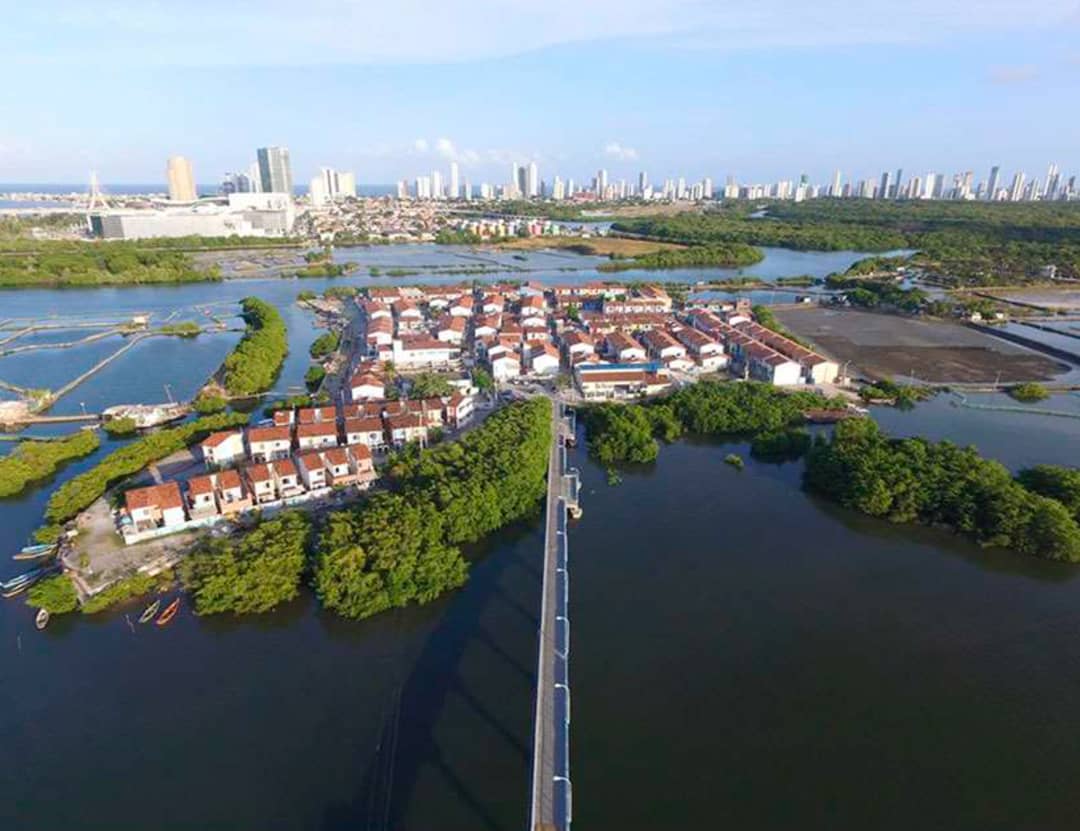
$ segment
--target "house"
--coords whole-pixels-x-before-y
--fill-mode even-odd
[[[370,451],[364,445],[355,445],[346,449],[352,475],[358,487],[366,489],[377,477]]]
[[[277,410],[272,413],[273,426],[288,427],[295,423],[295,412],[291,409],[285,410]]]
[[[583,397],[587,400],[625,399],[655,394],[668,388],[671,382],[666,373],[646,364],[580,364],[574,369],[575,382]]]
[[[479,316],[474,319],[473,334],[473,338],[481,338],[493,336],[498,333],[501,320],[498,314]]]
[[[545,287],[541,283],[534,281],[527,281],[518,288],[518,293],[520,297],[538,296],[542,298],[546,291]]]
[[[485,315],[500,314],[504,310],[505,304],[504,298],[500,295],[492,294],[484,295],[481,306],[481,310]]]
[[[435,331],[435,336],[438,341],[453,344],[460,344],[464,338],[466,326],[464,317],[443,316],[437,325]]]
[[[508,352],[502,352],[489,360],[491,368],[491,374],[493,379],[497,381],[517,377],[521,374],[521,365],[518,359],[513,355]]]
[[[219,514],[215,493],[215,484],[213,474],[193,477],[187,481],[187,499],[188,513],[191,519],[201,519]]]
[[[752,340],[739,346],[736,353],[743,370],[749,377],[778,386],[797,385],[801,381],[802,369],[799,364],[768,346],[757,341]]]
[[[539,375],[554,375],[559,372],[560,364],[559,351],[549,343],[540,343],[530,346],[530,364],[532,373]]]
[[[289,427],[276,427],[249,428],[247,432],[248,454],[252,461],[263,463],[278,459],[286,458],[291,454],[292,442],[291,431]]]
[[[296,456],[296,466],[304,485],[308,491],[322,490],[328,486],[326,465],[319,451],[309,451]]]
[[[242,431],[221,431],[210,434],[200,445],[205,464],[208,469],[230,466],[244,459],[245,455],[244,438]]]
[[[277,484],[269,463],[260,463],[249,467],[246,471],[249,489],[257,506],[278,500]]]
[[[529,295],[522,298],[520,305],[520,317],[524,320],[531,317],[538,317],[542,318],[546,317],[547,308],[543,296],[537,295]]]
[[[386,418],[387,431],[392,445],[397,449],[412,441],[418,441],[422,444],[426,441],[428,428],[422,413],[409,413],[390,416]]]
[[[321,459],[325,472],[325,483],[330,486],[339,488],[356,483],[357,477],[352,460],[353,456],[347,447],[325,450],[321,454]],[[363,454],[370,460],[371,456],[370,451],[361,444]]]
[[[368,322],[365,332],[365,341],[371,351],[381,346],[388,346],[392,343],[393,337],[393,323],[389,317],[375,319]]]
[[[443,419],[444,405],[442,399],[437,397],[416,400],[411,400],[407,402],[407,412],[421,414],[424,418],[425,423],[429,427],[441,427],[443,423]]]
[[[382,379],[370,373],[355,374],[349,381],[350,399],[355,402],[374,399],[383,399],[385,395],[385,386]]]
[[[336,422],[321,423],[301,424],[297,427],[297,443],[300,451],[338,446],[338,432]]]
[[[393,315],[399,322],[404,321],[421,321],[423,316],[418,307],[412,302],[408,300],[403,299],[395,301],[392,305]]]
[[[563,335],[561,339],[562,347],[568,363],[575,363],[595,355],[595,347],[592,338],[584,332],[573,330]]]
[[[380,451],[385,449],[386,445],[385,431],[381,417],[346,418],[344,425],[344,430],[346,445],[362,444],[372,451]]]
[[[229,516],[248,510],[252,505],[252,499],[250,493],[245,489],[242,477],[237,470],[228,470],[212,475],[216,484],[218,505],[222,515]]]
[[[162,484],[132,489],[125,493],[125,508],[135,530],[140,532],[183,525],[186,520],[183,500],[178,482],[170,481]]]
[[[640,342],[646,347],[649,356],[657,360],[664,361],[679,358],[686,358],[687,349],[669,333],[660,329],[651,329],[642,333],[639,337]]]
[[[281,459],[270,463],[272,473],[278,492],[282,498],[290,498],[302,494],[304,490],[300,482],[299,472],[296,465],[292,459]]]
[[[453,356],[458,350],[453,346],[443,343],[428,336],[403,337],[393,341],[393,364],[399,369],[408,369],[428,367],[444,367],[450,364]]]
[[[472,297],[468,295],[463,295],[455,300],[449,305],[447,310],[450,315],[454,317],[471,317],[473,313],[474,301]]]
[[[336,422],[337,416],[336,408],[332,406],[327,407],[307,408],[302,408],[297,411],[298,421],[300,425],[307,425],[321,423],[328,423],[332,424]]]
[[[647,353],[643,347],[622,331],[616,331],[606,336],[606,351],[611,358],[618,362],[644,361]]]
[[[467,424],[473,417],[475,406],[475,400],[473,396],[456,393],[445,402],[445,412],[447,424],[455,429],[459,429]]]
[[[360,303],[360,307],[366,320],[370,322],[381,318],[389,320],[391,317],[391,313],[387,306],[380,302],[375,300],[365,300]]]

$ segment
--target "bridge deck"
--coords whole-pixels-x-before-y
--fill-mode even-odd
[[[569,829],[571,820],[571,787],[569,773],[569,736],[570,702],[569,680],[568,553],[566,529],[567,502],[564,493],[565,458],[562,405],[553,401],[553,439],[549,456],[542,596],[538,656],[530,831],[551,831]]]

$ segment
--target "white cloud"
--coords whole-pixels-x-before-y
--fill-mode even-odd
[[[610,141],[604,147],[602,151],[604,155],[617,161],[633,161],[639,158],[637,150],[614,141]]]
[[[1036,80],[1039,74],[1037,67],[1030,65],[1002,65],[991,68],[988,76],[990,81],[995,84],[1003,85],[1024,84]]]
[[[428,151],[429,147],[427,140],[423,138],[419,138],[413,141],[413,148],[416,153],[425,153]]]
[[[184,4],[144,0],[39,0],[31,4],[8,4],[4,19],[6,60],[100,64],[119,52],[131,65],[255,65],[436,63],[497,58],[558,45],[621,39],[653,39],[674,46],[718,48],[763,48],[928,41],[992,30],[1009,32],[1076,25],[1076,0],[1041,0],[1033,4],[1010,0],[906,0],[899,15],[895,0],[724,0],[544,0],[445,0],[437,5],[424,0],[399,0],[390,4],[350,0],[229,0],[188,0]]]

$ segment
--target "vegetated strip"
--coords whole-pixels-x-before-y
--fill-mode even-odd
[[[247,325],[246,333],[224,362],[221,371],[222,383],[229,395],[237,397],[259,393],[271,387],[288,352],[287,331],[284,321],[274,306],[256,297],[247,297],[242,302],[242,315]]]
[[[702,435],[752,435],[784,431],[803,423],[805,411],[816,409],[843,408],[846,402],[808,391],[782,392],[774,387],[756,382],[719,382],[706,380],[686,387],[668,396],[641,404],[603,404],[588,406],[583,411],[590,452],[605,465],[626,461],[642,463],[656,460],[659,448],[657,440],[674,441],[685,431]]]
[[[190,255],[179,250],[151,249],[128,242],[87,243],[50,241],[31,243],[21,250],[0,254],[0,287],[124,285],[218,281],[222,278],[216,266],[205,269],[197,268]]]
[[[458,545],[476,541],[495,530],[535,513],[544,496],[548,451],[551,439],[551,402],[538,398],[508,405],[458,441],[424,451],[405,453],[391,464],[388,477],[394,492],[378,493],[355,508],[331,514],[318,537],[314,554],[314,587],[319,599],[330,609],[348,618],[363,618],[391,608],[430,601],[466,582],[467,564]]]
[[[94,467],[66,482],[51,495],[44,514],[50,524],[37,531],[37,537],[43,541],[57,538],[60,524],[74,517],[103,495],[109,486],[120,479],[138,472],[150,464],[204,438],[214,431],[246,424],[248,416],[239,412],[204,417],[173,428],[163,430],[146,435],[112,452]]]
[[[805,482],[809,489],[863,513],[897,522],[945,526],[983,545],[1008,548],[1024,554],[1055,560],[1080,561],[1080,527],[1076,522],[1080,507],[1080,477],[1075,470],[1046,466],[1022,472],[1016,480],[1002,464],[981,457],[973,447],[962,448],[950,442],[932,442],[922,438],[893,439],[882,433],[872,418],[858,418],[839,423],[831,439],[819,438],[807,456]]]
[[[0,498],[16,495],[30,484],[48,478],[65,462],[88,455],[100,447],[100,440],[95,431],[81,430],[60,440],[54,441],[29,441],[21,443],[15,450],[5,457],[0,458]]]
[[[765,255],[758,249],[742,242],[725,242],[691,246],[687,248],[663,250],[637,256],[630,259],[616,259],[600,265],[597,270],[603,272],[613,272],[634,269],[668,269],[692,267],[739,267],[752,265],[761,261]]]

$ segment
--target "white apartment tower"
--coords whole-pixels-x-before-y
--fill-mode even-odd
[[[197,197],[192,166],[190,160],[182,156],[171,156],[167,162],[167,177],[169,196],[170,201],[183,202],[193,202]]]

